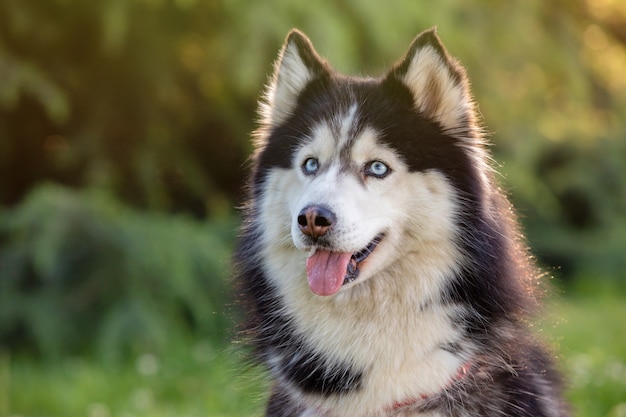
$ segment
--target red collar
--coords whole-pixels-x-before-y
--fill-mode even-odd
[[[443,389],[445,390],[454,384],[463,379],[468,375],[470,371],[474,364],[472,360],[470,359],[461,365],[454,376]],[[400,401],[395,403],[390,407],[388,407],[388,410],[393,411],[406,407],[414,405],[421,401],[427,400],[436,394],[420,394],[420,395],[404,401]]]

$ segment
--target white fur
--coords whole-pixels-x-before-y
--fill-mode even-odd
[[[453,77],[447,64],[432,46],[425,46],[415,52],[403,80],[413,93],[417,109],[440,123],[443,127],[450,130],[458,128],[462,124],[466,126],[467,122],[463,120],[473,112],[473,103],[465,84],[457,82]]]
[[[275,73],[274,77],[270,82],[266,94],[266,104],[261,105],[261,115],[266,123],[273,126],[277,126],[288,118],[295,107],[298,95],[306,85],[312,79],[312,74],[300,56],[294,43],[288,43],[281,52],[275,64]]]
[[[442,125],[448,134],[454,135],[461,139],[459,144],[473,160],[475,166],[479,167],[480,182],[486,190],[490,187],[486,174],[493,170],[489,163],[490,159],[484,148],[483,132],[476,120],[475,105],[470,93],[467,79],[463,75],[457,80],[451,72],[450,66],[454,62],[446,62],[442,56],[431,46],[424,46],[412,55],[410,64],[402,80],[410,89],[414,97],[416,110],[437,121]]]
[[[285,305],[285,313],[293,317],[297,328],[315,348],[329,358],[366,371],[362,389],[348,396],[314,397],[301,398],[312,407],[301,415],[367,415],[372,410],[379,410],[381,416],[394,402],[440,391],[453,377],[464,360],[438,348],[442,344],[454,342],[460,337],[451,318],[459,307],[442,305],[438,298],[446,282],[463,260],[454,243],[455,232],[454,219],[459,209],[454,189],[437,170],[413,174],[393,151],[377,143],[377,132],[366,128],[355,141],[348,166],[340,161],[337,145],[345,142],[356,108],[352,107],[344,119],[339,137],[335,137],[331,128],[322,124],[315,129],[310,141],[294,153],[293,169],[272,169],[267,179],[261,203],[264,269],[271,283],[278,291]],[[385,232],[386,237],[364,264],[357,281],[344,286],[335,296],[321,297],[313,294],[307,283],[305,264],[309,249],[295,221],[300,210],[308,204],[325,204],[333,210],[337,217],[335,246],[340,251],[359,251],[379,233]],[[382,160],[394,171],[386,179],[362,178],[362,167],[370,160]],[[299,168],[307,157],[317,157],[321,163],[318,176],[305,176]]]

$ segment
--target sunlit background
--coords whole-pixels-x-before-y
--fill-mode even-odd
[[[228,288],[229,261],[256,114],[256,103],[286,33],[292,26],[303,29],[338,71],[377,76],[404,53],[416,33],[435,25],[447,48],[466,65],[504,187],[515,204],[536,258],[552,278],[548,307],[538,319],[537,330],[555,348],[568,385],[568,394],[579,417],[626,417],[626,2],[619,0],[493,1],[323,0],[319,2],[174,0],[1,0],[0,5],[0,417],[174,417],[262,415],[264,387],[261,371],[248,367],[231,341],[237,314]]]

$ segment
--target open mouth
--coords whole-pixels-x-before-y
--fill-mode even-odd
[[[362,250],[352,254],[346,270],[346,274],[343,281],[343,285],[353,282],[358,277],[360,270],[361,265],[369,256],[373,252],[384,237],[383,233],[378,235]]]
[[[373,253],[384,237],[383,233],[376,236],[367,246],[359,251],[353,253],[332,251],[320,248],[314,249],[307,259],[306,266],[307,277],[310,288],[314,294],[324,296],[333,295],[339,291],[343,285],[349,284],[358,278],[362,266],[369,256]]]

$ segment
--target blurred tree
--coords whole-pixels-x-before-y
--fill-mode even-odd
[[[2,140],[0,151],[0,201],[6,204],[17,203],[33,185],[44,178],[78,186],[96,185],[107,187],[131,203],[148,208],[183,209],[204,216],[207,204],[234,197],[241,181],[240,166],[246,152],[246,144],[247,126],[241,113],[245,108],[236,97],[226,93],[230,82],[218,42],[225,23],[220,4],[213,2],[153,2],[114,0],[99,2],[62,1],[26,2],[8,0],[0,5],[0,68],[3,84],[0,88],[0,136]],[[253,112],[248,108],[245,119]]]
[[[91,352],[108,359],[122,359],[145,351],[162,352],[172,343],[193,337],[209,339],[216,345],[225,342],[229,318],[222,313],[227,307],[226,275],[233,225],[232,221],[199,222],[179,215],[147,214],[129,209],[102,193],[72,191],[56,186],[41,186],[16,208],[0,213],[0,345],[22,354],[29,353],[50,357]]]
[[[578,268],[582,259],[593,270],[595,255],[624,249],[624,212],[626,189],[624,143],[626,136],[626,47],[626,3],[616,0],[496,2],[485,0],[464,4],[454,2],[322,0],[314,4],[284,0],[257,2],[205,0],[104,0],[96,3],[73,0],[38,1],[3,0],[0,9],[0,205],[16,205],[43,179],[78,187],[103,187],[132,205],[150,209],[188,212],[200,217],[222,211],[238,198],[257,99],[280,44],[290,27],[299,26],[312,37],[318,50],[342,72],[376,74],[402,55],[415,33],[436,24],[448,48],[466,64],[478,102],[493,140],[506,182],[523,214],[532,243],[543,258],[568,270]],[[612,256],[610,275],[624,277],[621,256]],[[585,245],[594,236],[612,236],[597,244]]]

